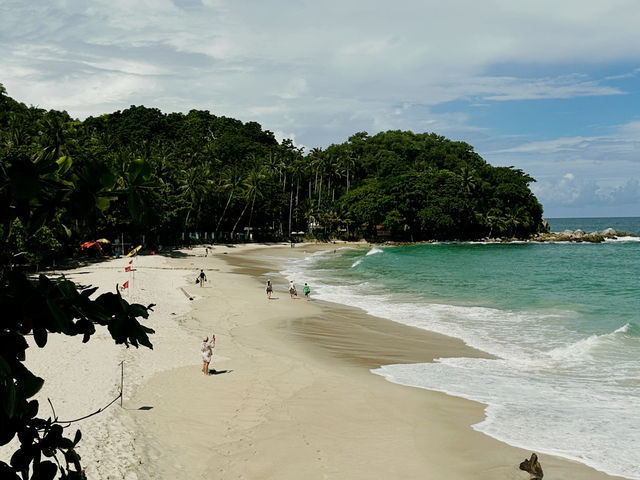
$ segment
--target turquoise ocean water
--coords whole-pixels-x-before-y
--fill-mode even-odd
[[[540,453],[553,454],[577,460],[605,472],[640,480],[640,240],[629,237],[598,244],[516,242],[511,244],[445,243],[363,248],[339,248],[336,253],[316,255],[289,264],[284,274],[300,285],[309,281],[315,298],[359,307],[371,314],[464,340],[467,344],[498,357],[494,360],[465,358],[445,358],[429,364],[387,365],[373,371],[393,382],[440,391],[487,404],[485,420],[472,427],[504,442]],[[589,233],[609,227],[640,235],[640,218],[548,219],[553,231],[581,228]]]

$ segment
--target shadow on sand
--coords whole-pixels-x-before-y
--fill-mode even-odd
[[[125,410],[135,411],[136,410],[142,411],[146,411],[150,410],[154,408],[153,406],[141,406],[136,408],[122,407]]]

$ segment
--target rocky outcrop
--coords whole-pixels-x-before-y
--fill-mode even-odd
[[[574,231],[570,230],[565,230],[559,233],[545,233],[533,238],[532,241],[545,242],[579,242],[600,243],[608,239],[614,239],[627,236],[638,237],[638,235],[624,232],[617,232],[612,228],[608,228],[600,232],[595,232],[587,233],[580,229]]]
[[[528,472],[530,475],[529,480],[541,480],[543,477],[543,472],[537,456],[535,453],[532,453],[531,458],[527,459],[520,463],[519,468],[524,471]]]
[[[543,219],[542,222],[540,233],[549,233],[551,232],[551,228],[550,225],[547,220]]]

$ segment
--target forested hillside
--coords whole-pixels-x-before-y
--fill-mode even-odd
[[[4,251],[26,251],[35,262],[91,239],[102,237],[137,243],[144,237],[147,246],[195,241],[232,241],[259,240],[287,240],[292,232],[304,232],[307,238],[416,241],[434,239],[476,239],[489,236],[527,237],[542,228],[542,207],[528,188],[533,179],[519,169],[489,166],[467,143],[452,141],[436,134],[389,131],[376,134],[356,133],[343,143],[304,151],[286,140],[280,143],[257,123],[217,116],[205,110],[165,114],[157,109],[140,106],[78,121],[64,112],[28,107],[12,99],[0,84],[0,208],[2,212],[1,237]],[[49,221],[35,236],[23,234],[25,218],[34,223]]]

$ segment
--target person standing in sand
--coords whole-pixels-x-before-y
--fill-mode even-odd
[[[305,284],[303,290],[304,295],[307,300],[310,300],[310,289],[309,285],[305,282]]]
[[[204,337],[201,346],[201,352],[203,363],[202,372],[203,370],[204,375],[210,375],[209,370],[209,365],[211,361],[213,353],[213,349],[215,346],[215,335],[212,334],[210,342],[208,337]]]
[[[201,288],[205,284],[203,283],[207,281],[206,275],[203,270],[204,269],[201,269],[197,280],[199,283]]]
[[[294,299],[295,296],[297,296],[297,292],[295,288],[295,286],[293,280],[291,280],[289,286],[289,291],[291,299]]]
[[[272,291],[273,291],[273,287],[269,278],[266,283],[266,294],[268,299],[271,299]]]

